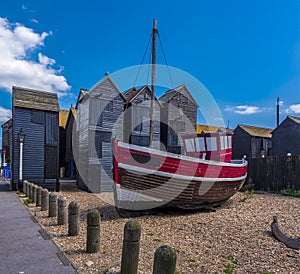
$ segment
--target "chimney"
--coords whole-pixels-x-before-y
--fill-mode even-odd
[[[277,101],[277,112],[276,110],[277,118],[277,127],[279,124],[279,104],[280,100],[278,96]]]

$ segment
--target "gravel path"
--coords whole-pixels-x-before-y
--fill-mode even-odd
[[[140,246],[140,252],[139,273],[152,273],[154,252],[160,245],[167,244],[175,248],[177,255],[177,267],[178,273],[265,273],[300,273],[300,251],[293,250],[286,247],[271,236],[270,225],[274,215],[278,216],[280,228],[288,235],[292,237],[300,237],[300,198],[295,198],[269,194],[255,194],[250,198],[242,202],[244,193],[238,193],[221,207],[217,208],[215,212],[201,211],[195,212],[161,211],[154,215],[138,217],[137,220],[142,224],[142,232]],[[58,227],[56,218],[48,218],[46,212],[42,212],[39,207],[29,206],[30,210],[40,223],[53,237],[58,246],[63,250],[76,266],[79,273],[104,273],[108,270],[119,270],[121,258],[123,231],[124,226],[128,219],[119,218],[114,208],[103,201],[97,195],[76,190],[75,184],[61,183],[61,191],[57,196],[65,196],[70,203],[73,199],[79,203],[81,210],[81,229],[79,237],[67,237],[67,225]],[[101,241],[100,252],[95,254],[85,254],[86,238],[86,215],[88,210],[97,207],[101,215]]]

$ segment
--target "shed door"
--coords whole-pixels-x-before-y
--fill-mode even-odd
[[[55,179],[58,177],[57,170],[58,157],[57,150],[57,146],[52,146],[46,145],[45,152],[46,157],[45,158],[45,178],[48,179]]]

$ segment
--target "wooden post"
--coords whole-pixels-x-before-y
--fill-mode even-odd
[[[176,253],[174,249],[167,245],[164,245],[160,247],[155,251],[153,269],[153,274],[174,274],[176,269]]]
[[[80,209],[78,203],[75,201],[73,201],[69,204],[68,209],[69,213],[68,218],[68,235],[71,236],[76,236],[79,234],[80,228],[80,222],[79,217]]]
[[[23,191],[25,195],[26,197],[27,195],[27,186],[28,182],[29,181],[25,180],[23,182]]]
[[[87,240],[86,251],[89,253],[95,253],[99,251],[100,247],[100,217],[99,213],[97,209],[93,209],[88,212],[87,217]]]
[[[156,45],[157,25],[157,20],[155,19],[153,20],[152,39],[152,69],[151,88],[151,97],[150,116],[150,147],[154,146],[153,145],[154,133],[154,120],[155,92],[156,71]]]
[[[66,205],[67,201],[66,197],[60,196],[58,199],[58,217],[57,222],[58,220],[58,225],[63,225],[67,224],[68,215],[67,214],[67,209]]]
[[[32,202],[35,203],[36,203],[36,196],[37,190],[37,186],[33,184],[32,189]]]
[[[122,250],[121,273],[122,274],[136,274],[138,270],[139,251],[140,245],[141,225],[135,220],[130,219],[125,225],[124,230],[123,246]]]
[[[57,195],[55,193],[51,192],[49,195],[49,207],[48,216],[51,217],[56,217],[57,215]]]
[[[42,187],[39,186],[37,189],[36,200],[36,206],[41,206],[41,195]]]
[[[30,182],[28,188],[29,192],[28,190],[29,194],[28,197],[30,197],[28,198],[32,200],[32,190],[33,184],[31,183]]]
[[[46,189],[42,189],[41,192],[41,210],[44,211],[48,210],[49,208],[49,197],[48,190]]]

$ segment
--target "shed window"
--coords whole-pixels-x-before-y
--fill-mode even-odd
[[[105,107],[105,111],[109,111],[112,112],[113,110],[113,101],[109,101],[106,105]]]
[[[210,151],[217,151],[217,142],[216,137],[208,137],[206,138],[207,150]]]
[[[143,136],[131,135],[131,139],[130,143],[136,145],[142,146],[149,147],[150,143],[150,137],[148,136]]]
[[[35,124],[44,124],[44,112],[40,111],[32,110],[31,113],[31,122]]]
[[[168,137],[168,146],[177,146],[178,144],[178,136],[175,134],[169,134]]]

